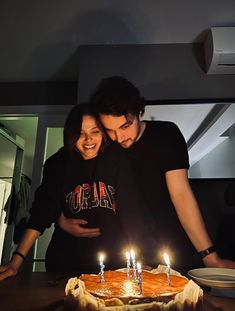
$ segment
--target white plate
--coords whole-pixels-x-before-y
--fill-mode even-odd
[[[198,268],[200,269],[195,269],[188,271],[188,275],[194,280],[201,285],[212,287],[225,288],[234,288],[235,290],[235,269],[210,268]]]

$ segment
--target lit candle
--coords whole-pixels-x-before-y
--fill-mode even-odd
[[[99,257],[100,271],[100,281],[101,283],[105,281],[104,278],[104,270],[105,266],[103,262],[104,262],[104,255],[102,254],[101,253]]]
[[[136,266],[135,253],[133,249],[130,251],[131,260],[132,260],[133,273],[134,283],[136,280]]]
[[[130,254],[127,250],[126,254],[126,258],[127,272],[127,277],[129,280],[130,276]]]
[[[165,262],[167,266],[167,275],[168,285],[170,288],[170,261],[169,257],[167,253],[164,253],[163,255]]]
[[[138,261],[137,263],[137,267],[138,275],[138,283],[140,290],[140,295],[142,295],[142,270],[141,265]]]

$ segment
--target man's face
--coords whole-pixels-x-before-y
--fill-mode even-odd
[[[112,140],[117,142],[124,148],[128,148],[132,146],[136,141],[139,137],[140,131],[140,123],[139,119],[135,116],[131,115],[125,116],[126,115],[118,116],[108,115],[104,114],[100,114],[100,119],[107,133]]]

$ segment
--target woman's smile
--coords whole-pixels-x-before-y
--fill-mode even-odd
[[[84,159],[87,160],[93,158],[97,156],[102,143],[103,136],[101,131],[97,125],[95,118],[91,116],[83,116],[82,126],[80,136],[76,143],[76,146],[79,151]]]

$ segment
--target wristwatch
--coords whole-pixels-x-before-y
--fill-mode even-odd
[[[210,254],[216,252],[216,248],[213,246],[210,247],[204,250],[199,252],[200,255],[202,259],[209,255]]]

